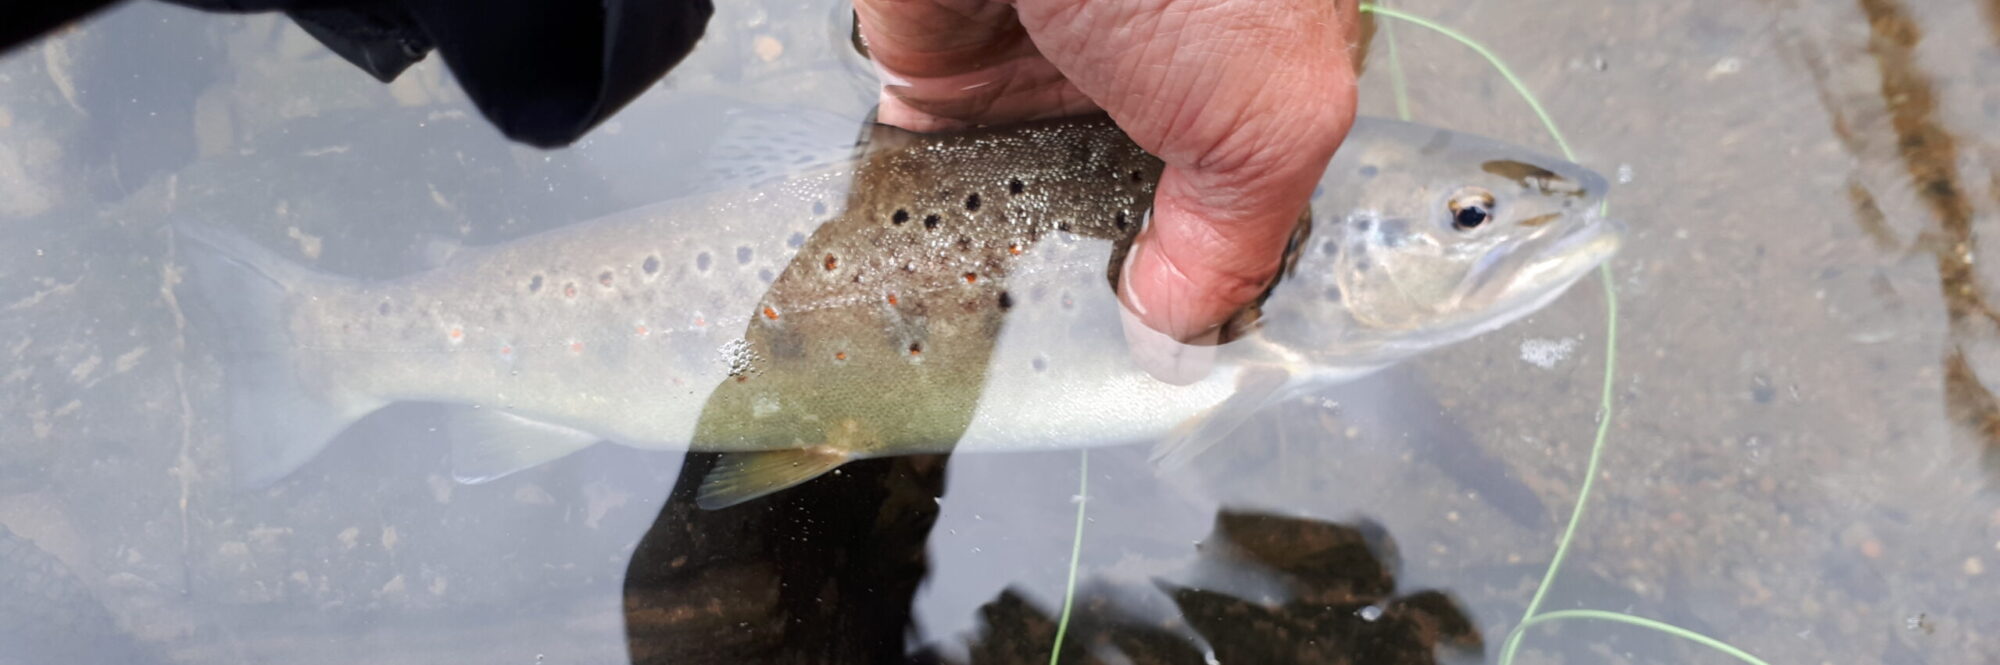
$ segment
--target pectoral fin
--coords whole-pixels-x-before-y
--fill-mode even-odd
[[[1289,381],[1290,373],[1279,367],[1252,367],[1239,376],[1237,390],[1223,401],[1184,421],[1165,439],[1154,448],[1151,459],[1158,469],[1171,470],[1184,465],[1230,434],[1264,406]]]
[[[458,482],[472,484],[487,482],[567,455],[596,443],[601,437],[580,430],[539,421],[492,409],[468,408],[454,409],[449,416],[445,431],[451,443],[453,475]]]
[[[830,471],[852,459],[846,452],[827,447],[809,448],[750,453],[728,454],[719,459],[703,481],[697,496],[697,506],[710,510],[728,507],[797,485]]]

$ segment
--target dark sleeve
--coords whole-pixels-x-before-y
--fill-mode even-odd
[[[21,44],[112,4],[116,0],[55,0],[46,2],[34,2],[30,1],[10,2],[0,8],[0,54],[4,54]]]
[[[566,146],[625,106],[675,66],[693,49],[713,11],[709,0],[167,0],[200,9],[223,12],[283,11],[331,50],[385,83],[435,49],[480,112],[510,139],[541,147]],[[0,26],[1,51],[99,8],[112,0],[78,0],[69,2],[25,3],[27,16],[7,16]]]

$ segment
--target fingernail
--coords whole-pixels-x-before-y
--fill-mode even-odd
[[[1174,385],[1185,385],[1194,383],[1205,377],[1213,366],[1216,350],[1214,337],[1192,344],[1182,342],[1145,324],[1138,314],[1127,307],[1121,307],[1121,319],[1129,350],[1136,365],[1157,380]]]
[[[1142,234],[1131,246],[1121,270],[1119,296],[1121,322],[1130,353],[1136,365],[1156,379],[1174,385],[1186,385],[1199,381],[1208,374],[1214,363],[1219,330],[1211,330],[1184,342],[1147,324],[1145,320],[1148,311],[1140,299],[1129,287],[1133,264],[1142,251],[1145,238]]]
[[[1128,281],[1131,274],[1133,265],[1140,252],[1140,242],[1136,239],[1129,247],[1120,270],[1120,300],[1142,317],[1149,312],[1137,296],[1131,290],[1124,287],[1124,283]]]

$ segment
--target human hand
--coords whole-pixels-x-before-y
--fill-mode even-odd
[[[1278,269],[1285,244],[1331,156],[1351,126],[1356,102],[1351,50],[1359,20],[1352,0],[854,0],[862,34],[885,85],[877,119],[909,130],[930,131],[1104,111],[1140,145],[1165,162],[1148,226],[1136,239],[1121,278],[1120,295],[1139,325],[1127,329],[1141,364],[1165,381],[1191,381],[1206,373],[1208,348],[1221,324],[1262,293]]]

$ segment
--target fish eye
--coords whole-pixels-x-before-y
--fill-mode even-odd
[[[1462,231],[1469,231],[1479,227],[1491,219],[1495,202],[1491,193],[1481,188],[1465,188],[1453,195],[1447,205],[1451,215],[1453,228]]]

